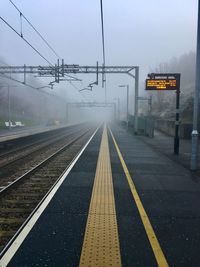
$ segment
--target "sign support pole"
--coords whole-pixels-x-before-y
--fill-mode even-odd
[[[176,92],[176,113],[175,126],[175,130],[174,145],[174,154],[177,155],[179,154],[179,119],[180,109],[179,111],[180,105],[180,89],[177,89]]]

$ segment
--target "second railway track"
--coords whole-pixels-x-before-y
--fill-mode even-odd
[[[52,138],[42,142],[36,145],[34,144],[26,149],[21,149],[16,153],[12,154],[7,158],[3,157],[3,161],[0,157],[0,191],[10,183],[11,183],[30,169],[32,168],[47,157],[55,152],[65,144],[67,139],[73,138],[73,136],[82,132],[85,128],[81,126],[75,127],[67,131]]]
[[[80,125],[76,125],[71,127],[69,127],[66,131],[66,127],[65,129],[61,129],[60,131],[55,133],[51,133],[51,135],[47,137],[43,136],[44,137],[38,137],[39,140],[35,139],[37,137],[33,136],[28,136],[34,138],[33,141],[29,140],[29,142],[24,144],[23,145],[24,141],[21,141],[21,144],[15,145],[18,146],[14,149],[12,149],[0,154],[0,167],[3,167],[21,158],[23,158],[28,155],[32,152],[34,152],[38,150],[56,142],[61,139],[65,138],[66,137],[70,134],[72,134],[76,131],[80,130],[82,126]]]
[[[62,174],[64,172],[81,149],[89,139],[94,131],[94,128],[90,128],[89,130],[83,130],[70,138],[66,144],[36,166],[23,175],[19,177],[14,181],[4,188],[0,193],[0,251],[2,250],[24,222],[35,208],[41,200],[50,189],[57,181]]]

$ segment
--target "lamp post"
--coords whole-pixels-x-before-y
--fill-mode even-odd
[[[113,99],[116,100],[117,100],[117,104],[118,108],[117,107],[118,115],[118,121],[120,121],[120,98],[118,97]]]
[[[126,113],[127,125],[127,129],[128,131],[129,121],[129,85],[119,85],[119,87],[121,87],[125,88],[123,87],[127,88],[127,106]]]

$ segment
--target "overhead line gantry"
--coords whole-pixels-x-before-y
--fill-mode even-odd
[[[53,66],[25,66],[27,65],[19,66],[0,66],[0,75],[13,74],[24,74],[24,84],[26,81],[26,74],[31,74],[36,75],[39,77],[55,77],[55,82],[59,83],[60,81],[65,80],[62,78],[70,74],[96,74],[98,78],[98,74],[124,74],[128,75],[134,79],[135,96],[134,119],[134,128],[135,134],[137,134],[138,128],[138,105],[139,83],[139,66],[99,66],[98,64],[93,66],[81,66],[77,64],[64,64],[64,60],[62,60],[62,64],[60,64],[58,59],[58,63]]]

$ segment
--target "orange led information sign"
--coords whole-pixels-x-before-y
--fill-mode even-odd
[[[179,89],[179,83],[177,79],[146,79],[146,90],[175,90]]]

